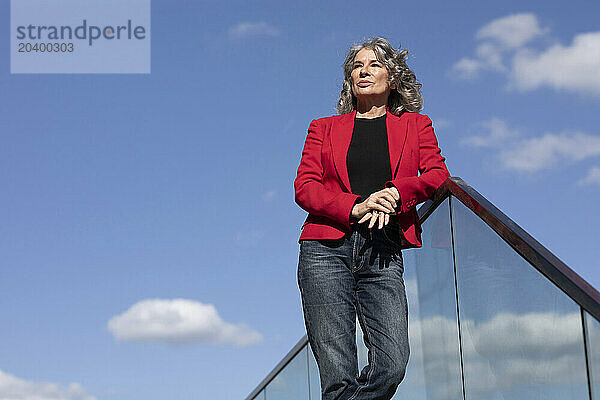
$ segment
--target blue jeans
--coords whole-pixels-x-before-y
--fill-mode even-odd
[[[390,399],[404,377],[409,356],[408,329],[408,310],[403,275],[404,271],[401,248],[381,230],[374,227],[371,231],[361,224],[340,239],[301,240],[298,270],[298,281],[308,339],[318,365],[321,382],[322,400],[359,400]],[[368,363],[359,374],[356,341],[356,318],[357,314],[368,353]]]

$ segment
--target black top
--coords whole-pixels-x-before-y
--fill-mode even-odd
[[[389,148],[386,125],[386,119],[387,113],[382,116],[370,119],[362,118],[355,118],[352,136],[347,155],[347,169],[352,193],[361,196],[361,201],[364,201],[371,193],[384,189],[385,183],[391,179],[391,165],[389,155]]]

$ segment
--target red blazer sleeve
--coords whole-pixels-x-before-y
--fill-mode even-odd
[[[327,217],[350,229],[350,215],[354,204],[361,196],[338,190],[333,190],[326,188],[323,182],[324,170],[322,163],[322,149],[324,137],[324,130],[320,122],[312,120],[309,126],[296,179],[294,180],[295,201],[302,209],[314,215]]]
[[[433,193],[444,181],[450,175],[445,164],[445,159],[442,155],[432,126],[432,122],[428,116],[424,115],[418,115],[417,123],[419,144],[419,176],[402,177],[386,182],[386,187],[395,186],[399,192],[401,201],[401,205],[400,212],[405,213],[418,204],[427,200],[431,197]]]

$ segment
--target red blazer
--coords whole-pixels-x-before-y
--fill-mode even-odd
[[[338,239],[351,230],[351,225],[358,223],[350,220],[351,209],[356,202],[364,201],[358,195],[352,194],[347,169],[346,158],[353,131],[356,109],[350,113],[311,120],[294,184],[296,203],[309,214],[302,226],[302,231],[299,241],[305,239]],[[421,230],[416,209],[416,205],[427,200],[449,175],[434,133],[431,120],[425,115],[416,113],[404,112],[399,116],[392,114],[388,106],[386,121],[392,177],[391,181],[386,182],[386,187],[396,186],[400,195],[400,203],[398,209],[398,222],[406,240],[402,247],[421,247]]]

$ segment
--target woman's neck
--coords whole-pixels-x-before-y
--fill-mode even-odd
[[[382,116],[386,114],[387,104],[381,105],[373,105],[369,107],[358,107],[356,111],[356,117],[361,118],[376,118]]]

